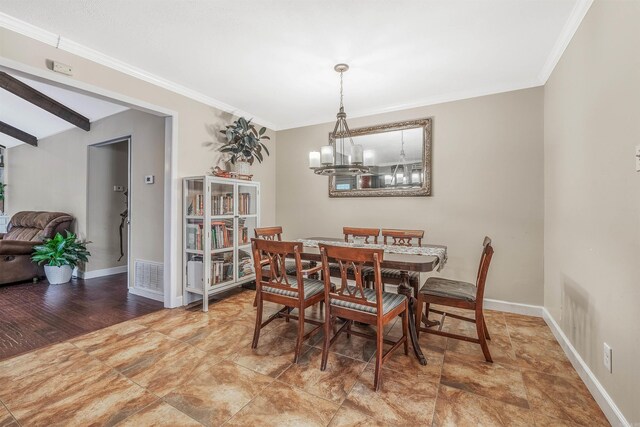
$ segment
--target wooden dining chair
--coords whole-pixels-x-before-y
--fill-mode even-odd
[[[475,284],[438,277],[431,277],[427,279],[418,294],[417,305],[415,313],[416,317],[417,332],[424,332],[480,344],[487,363],[492,361],[487,342],[490,338],[483,311],[483,300],[487,274],[494,251],[489,237],[485,237]],[[447,316],[476,324],[477,338],[442,331],[443,324]],[[467,317],[430,308],[430,304],[435,304],[471,310],[475,312],[474,318]],[[427,319],[430,312],[442,315],[439,329],[421,327],[422,316],[424,312]]]
[[[348,242],[350,238],[363,237],[365,243],[378,243],[378,237],[380,233],[380,228],[371,228],[349,227],[343,227],[343,233],[345,242]]]
[[[424,235],[424,230],[387,229],[382,229],[381,233],[384,245],[401,246],[421,246]],[[402,273],[400,270],[388,268],[382,268],[381,271],[383,291],[386,284],[399,285],[402,280]],[[406,272],[408,277],[409,285],[414,289],[414,296],[417,295],[420,283],[420,274],[417,272]],[[367,271],[365,277],[367,283],[371,284],[373,275],[371,271]]]
[[[326,306],[325,313],[323,353],[322,352],[321,370],[325,370],[327,365],[328,351],[339,335],[346,331],[348,338],[351,334],[376,340],[376,355],[374,389],[379,391],[382,365],[395,350],[404,344],[404,353],[408,356],[408,299],[403,295],[383,292],[380,283],[380,264],[383,259],[383,249],[376,249],[341,247],[319,244],[322,260],[322,268],[328,273],[330,261],[338,264],[341,272],[341,282],[332,289],[332,283],[328,274],[323,274]],[[384,338],[384,326],[393,320],[398,316],[402,316],[402,337],[395,342]],[[361,273],[365,264],[373,265],[377,286],[373,289],[364,288]],[[376,335],[374,336],[356,331],[351,328],[354,321],[376,326]],[[346,321],[332,336],[334,324],[338,318]],[[355,284],[349,284],[348,277],[348,269],[355,271]],[[384,342],[392,346],[387,352],[383,353]]]
[[[257,311],[252,348],[257,348],[261,329],[277,318],[298,319],[298,328],[294,359],[294,363],[297,363],[301,352],[303,342],[321,330],[323,323],[313,319],[305,319],[305,309],[324,300],[325,296],[323,281],[304,277],[316,273],[321,269],[321,265],[307,270],[303,270],[300,254],[303,250],[303,245],[299,242],[290,242],[252,238],[252,248],[255,267],[258,272],[266,260],[269,266],[268,275],[263,274],[260,278],[256,278]],[[266,301],[285,306],[263,322],[263,304]],[[295,276],[286,273],[286,258],[292,256],[295,262],[296,268]],[[304,334],[304,322],[316,325],[314,329]],[[298,315],[291,315],[291,309],[298,308]]]

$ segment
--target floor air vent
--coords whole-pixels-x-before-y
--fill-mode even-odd
[[[135,260],[135,277],[134,286],[139,289],[142,289],[156,293],[163,294],[164,287],[163,270],[163,264],[149,261],[139,260]]]

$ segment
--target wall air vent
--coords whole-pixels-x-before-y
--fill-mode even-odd
[[[140,289],[160,294],[164,293],[163,263],[160,263],[136,259],[134,265],[135,276],[134,281],[134,287]]]

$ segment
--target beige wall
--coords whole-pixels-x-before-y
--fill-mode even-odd
[[[640,285],[640,173],[635,171],[635,146],[640,144],[640,2],[628,1],[609,2],[595,1],[545,87],[545,305],[583,358],[631,423],[640,423]],[[609,373],[603,366],[603,341],[613,347],[613,373]]]
[[[164,171],[164,118],[133,110],[129,110],[92,123],[92,129],[89,133],[77,128],[40,140],[38,148],[27,145],[21,145],[8,149],[8,184],[12,190],[7,199],[10,214],[23,210],[43,210],[68,212],[76,218],[75,229],[79,235],[96,241],[97,257],[87,264],[86,272],[110,267],[106,264],[104,243],[95,239],[101,239],[102,233],[91,233],[88,224],[88,194],[89,190],[88,153],[89,146],[122,137],[131,136],[131,181],[132,185],[131,228],[131,258],[163,262],[163,248],[164,190],[162,178]],[[144,175],[155,175],[157,181],[152,186],[144,183]]]
[[[71,65],[73,69],[73,79],[157,105],[178,112],[177,129],[178,137],[177,156],[178,166],[177,170],[178,180],[183,177],[206,174],[219,160],[219,153],[205,144],[209,141],[215,141],[218,136],[212,131],[222,127],[233,119],[232,115],[178,94],[106,67],[0,27],[0,56],[47,72],[46,59],[52,59]],[[275,133],[269,130],[267,134],[272,138],[268,145],[271,155],[262,165],[255,163],[252,167],[253,179],[261,182],[261,211],[263,224],[271,224],[275,222],[276,178],[276,148]],[[182,296],[182,256],[180,244],[175,262],[177,268],[179,283],[175,288],[177,297]],[[181,219],[182,203],[175,207],[174,215]],[[182,243],[182,228],[178,228],[178,241]],[[173,183],[177,189],[179,183]],[[155,177],[160,180],[162,175]]]
[[[543,302],[543,148],[543,89],[535,88],[368,117],[348,120],[352,128],[402,120],[433,117],[433,196],[417,198],[360,198],[330,199],[327,194],[327,178],[314,175],[308,168],[308,152],[327,143],[328,133],[334,128],[332,123],[278,132],[277,185],[277,223],[283,226],[287,239],[313,235],[340,236],[343,225],[426,229],[426,242],[448,245],[449,263],[442,273],[447,276],[471,281],[475,280],[483,236],[489,235],[493,238],[496,252],[488,281],[487,298],[539,305]]]
[[[120,213],[127,209],[127,201],[124,192],[114,192],[114,186],[121,186],[128,189],[128,152],[129,150],[127,140],[120,142],[88,147],[88,160],[87,173],[88,177],[87,208],[87,239],[91,241],[91,259],[86,270],[97,270],[118,267],[127,265],[128,256],[127,245],[127,227],[123,227],[123,249],[124,255],[120,261],[120,243],[119,228],[121,221]],[[162,150],[162,145],[158,144],[154,148]]]

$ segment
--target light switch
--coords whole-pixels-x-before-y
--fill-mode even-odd
[[[640,145],[639,145],[635,147],[635,153],[636,161],[635,163],[637,172],[640,172]]]

